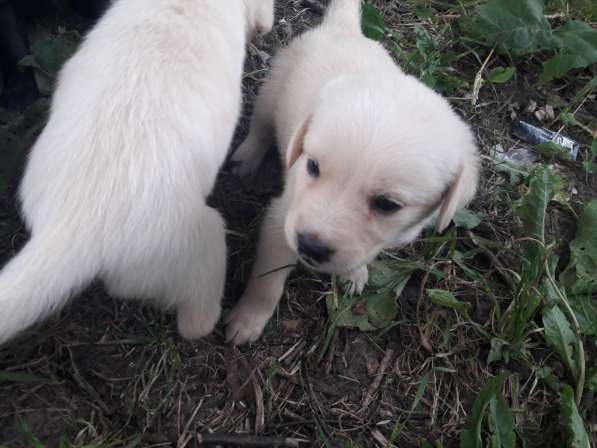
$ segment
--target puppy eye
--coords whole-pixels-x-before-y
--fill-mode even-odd
[[[319,177],[320,173],[319,165],[318,162],[313,159],[308,159],[307,166],[307,170],[310,176],[314,178],[315,178]]]
[[[370,206],[375,211],[379,213],[389,215],[398,212],[403,206],[383,195],[381,195],[372,199]]]

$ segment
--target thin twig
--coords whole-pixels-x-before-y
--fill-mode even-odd
[[[264,404],[263,399],[263,393],[256,374],[251,376],[251,381],[253,388],[254,397],[256,409],[255,424],[255,433],[260,434],[263,430],[265,426]]]
[[[373,381],[369,387],[365,396],[363,400],[362,405],[360,412],[364,412],[369,406],[373,400],[373,396],[380,386],[384,377],[385,371],[393,356],[394,352],[392,349],[387,349],[381,362],[377,373]]]
[[[433,354],[434,352],[432,347],[429,342],[429,341],[422,328],[420,318],[420,310],[421,306],[424,296],[425,292],[425,288],[431,272],[432,266],[425,273],[422,279],[416,309],[416,316],[417,328],[419,333],[421,344],[429,353]]]
[[[266,437],[237,434],[213,433],[215,434],[197,434],[197,441],[200,446],[205,447],[222,445],[226,446],[239,447],[268,448],[299,448],[299,441],[296,439],[288,438]]]
[[[383,435],[378,429],[375,429],[371,431],[371,433],[372,439],[376,441],[379,447],[380,446],[386,448],[396,448],[396,445],[395,445],[386,439]]]
[[[471,99],[471,103],[474,107],[477,102],[480,90],[482,86],[483,80],[483,73],[486,67],[490,61],[495,49],[495,46],[490,52],[477,73],[475,77],[474,85]]]
[[[193,423],[198,412],[201,408],[203,404],[204,400],[202,398],[199,403],[194,410],[191,416],[187,422],[183,431],[179,438],[177,445],[177,448],[185,448],[188,444],[188,442],[192,439],[192,435],[188,434],[192,424]]]

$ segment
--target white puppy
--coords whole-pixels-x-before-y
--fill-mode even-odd
[[[177,309],[179,331],[186,338],[197,338],[210,333],[219,317],[226,269],[225,227],[220,214],[205,204],[228,150],[241,106],[241,80],[246,41],[255,31],[268,32],[273,25],[273,0],[116,0],[61,72],[47,125],[32,150],[20,190],[23,214],[33,236],[24,248],[0,273],[0,343],[64,304],[66,300],[94,279],[103,279],[111,295],[130,298],[152,298]]]
[[[476,189],[478,174],[478,154],[472,133],[443,98],[414,78],[403,74],[380,44],[366,38],[360,31],[360,0],[333,0],[321,26],[302,35],[275,57],[270,76],[260,92],[248,137],[232,158],[242,162],[240,174],[252,174],[261,163],[264,153],[276,138],[278,147],[285,152],[286,184],[283,196],[274,200],[265,218],[254,269],[243,297],[227,318],[227,336],[237,344],[253,341],[259,337],[282,295],[289,269],[298,259],[315,270],[338,274],[353,282],[353,291],[361,292],[368,278],[367,266],[382,249],[401,246],[413,241],[434,219],[440,232],[449,224],[455,212],[471,200]]]

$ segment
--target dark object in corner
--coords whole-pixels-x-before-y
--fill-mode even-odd
[[[29,52],[29,45],[27,37],[26,24],[28,20],[48,14],[56,9],[58,0],[0,0],[0,68],[4,87],[0,97],[0,107],[16,110],[23,110],[39,98],[39,92],[32,67],[22,68],[17,65]],[[94,21],[98,19],[110,4],[110,0],[71,0],[71,7],[84,18]]]
[[[33,9],[32,1],[13,2],[6,0],[0,0],[0,66],[4,87],[0,101],[0,107],[20,110],[37,100],[39,93],[32,68],[22,69],[18,67],[18,62],[29,53],[24,19],[29,16]],[[49,6],[46,2],[40,1],[44,10]]]
[[[110,4],[110,0],[71,0],[71,6],[78,14],[87,19],[95,21],[101,16]]]

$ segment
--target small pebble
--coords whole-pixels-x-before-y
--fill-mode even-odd
[[[533,113],[536,111],[537,107],[537,102],[531,99],[526,109],[527,112],[529,113]]]
[[[555,114],[554,109],[551,105],[547,104],[545,107],[545,109],[546,119],[551,120],[555,119]]]
[[[546,114],[545,110],[541,109],[535,111],[534,115],[537,120],[541,122],[545,120]]]

